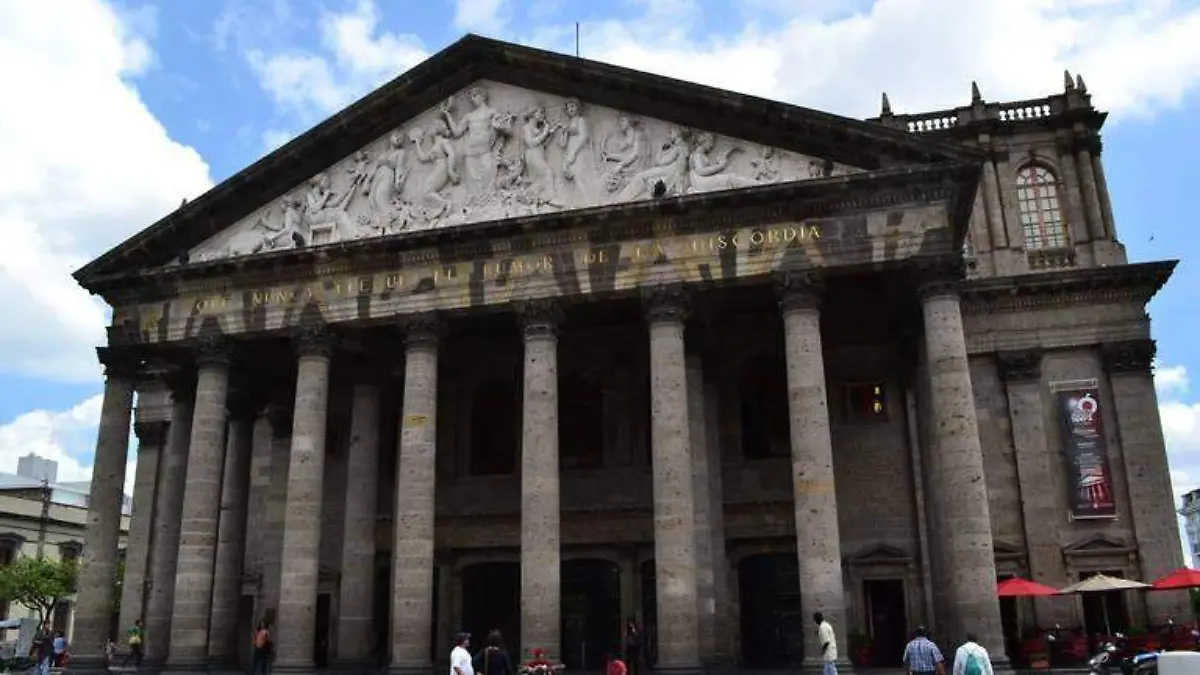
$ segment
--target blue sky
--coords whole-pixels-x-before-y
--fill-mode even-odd
[[[1064,68],[1084,75],[1097,106],[1111,113],[1105,132],[1104,158],[1120,236],[1133,260],[1181,258],[1176,277],[1150,307],[1159,344],[1161,405],[1177,487],[1200,487],[1200,351],[1197,347],[1200,239],[1191,235],[1200,149],[1200,3],[1163,0],[828,0],[617,0],[601,3],[578,0],[431,0],[420,2],[353,0],[249,0],[200,2],[60,0],[0,4],[0,61],[20,65],[0,70],[0,88],[23,102],[0,109],[0,306],[8,320],[0,325],[0,471],[14,470],[17,457],[31,451],[58,459],[65,479],[87,476],[102,384],[91,348],[102,341],[106,308],[73,285],[69,272],[247,164],[470,31],[560,51],[574,51],[574,23],[580,21],[583,56],[856,117],[875,115],[884,90],[898,113],[964,106],[974,79],[987,100],[1018,100],[1060,92]]]

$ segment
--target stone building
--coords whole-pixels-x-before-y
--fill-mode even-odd
[[[140,443],[122,622],[145,616],[150,660],[181,668],[228,664],[244,653],[252,620],[274,617],[278,668],[372,662],[423,673],[446,654],[454,631],[502,629],[514,651],[542,647],[575,668],[618,648],[625,616],[642,623],[659,667],[684,671],[717,662],[769,666],[818,657],[809,615],[819,609],[858,647],[867,635],[879,662],[895,661],[907,632],[922,622],[950,640],[971,629],[1001,655],[1004,626],[1017,612],[995,599],[996,577],[1019,574],[1058,586],[1098,571],[1150,579],[1179,565],[1181,554],[1151,373],[1154,349],[1144,305],[1169,278],[1174,262],[1129,264],[1118,237],[1100,158],[1102,121],[1081,79],[1046,99],[990,104],[975,90],[968,106],[915,116],[892,113],[859,121],[470,35],[88,264],[75,278],[114,307],[108,344],[98,350],[107,371],[86,573],[109,575],[115,552],[119,489],[131,414]],[[76,645],[101,643],[105,586],[90,583],[81,595]],[[1158,594],[1124,610],[1123,622],[1157,622],[1184,610],[1180,594]],[[1027,621],[1080,625],[1088,607],[1063,601],[1026,608]]]

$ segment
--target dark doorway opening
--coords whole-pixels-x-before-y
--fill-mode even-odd
[[[1012,597],[998,597],[1002,632],[1006,654],[1015,656],[1020,654],[1019,620],[1020,610],[1018,605],[1019,599]],[[997,583],[1013,578],[1012,574],[997,575]]]
[[[320,593],[317,597],[313,652],[314,663],[317,668],[324,668],[328,666],[329,639],[331,619],[331,595],[327,593]]]
[[[748,459],[764,459],[772,457],[785,457],[790,455],[790,419],[784,360],[780,354],[766,353],[749,358],[742,366],[739,375],[739,389],[742,403],[741,410],[744,456]]]
[[[640,567],[641,587],[642,622],[641,626],[643,641],[642,666],[649,668],[655,666],[657,653],[657,591],[655,562],[651,560],[642,563]]]
[[[1090,635],[1104,635],[1119,632],[1129,632],[1129,614],[1125,591],[1108,591],[1103,592],[1079,594],[1083,605],[1085,631]],[[1123,573],[1119,571],[1094,571],[1080,574],[1080,581],[1101,574],[1122,579]]]
[[[520,621],[519,617],[520,599],[520,565],[515,562],[491,562],[472,565],[462,569],[463,613],[463,628],[472,634],[472,653],[483,646],[483,642],[490,630],[500,630],[505,646],[514,664],[520,663]]]
[[[742,560],[738,567],[741,607],[742,656],[744,665],[749,668],[781,668],[800,665],[803,659],[804,631],[806,627],[802,617],[798,575],[798,562],[795,553],[771,553],[751,556]]]
[[[238,633],[235,639],[236,655],[237,663],[244,673],[249,671],[251,665],[250,660],[252,650],[252,642],[254,626],[255,595],[241,595],[238,604],[239,611],[237,619],[238,627]]]
[[[606,560],[585,559],[565,561],[562,566],[562,640],[561,651],[563,662],[567,670],[598,670],[603,668],[605,654],[618,654],[622,645],[622,618],[620,614],[620,571],[616,564]]]
[[[513,474],[516,470],[519,453],[521,426],[521,399],[519,379],[497,376],[480,383],[475,390],[471,405],[470,422],[470,446],[469,469],[472,476]]]
[[[905,588],[904,581],[900,579],[873,579],[864,581],[864,595],[866,600],[871,636],[871,665],[882,667],[900,666],[908,632]]]

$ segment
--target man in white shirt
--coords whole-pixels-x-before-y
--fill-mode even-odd
[[[836,663],[838,656],[835,633],[833,628],[829,622],[825,620],[822,613],[816,612],[813,616],[813,620],[817,624],[818,644],[820,644],[823,667],[823,675],[837,675]]]
[[[459,632],[455,637],[455,645],[452,650],[450,656],[451,669],[449,675],[474,675],[474,670],[471,656],[468,650],[471,634],[466,632]]]
[[[966,642],[956,650],[952,671],[953,675],[994,675],[990,657],[986,649],[977,642],[977,637],[971,633],[966,633]]]

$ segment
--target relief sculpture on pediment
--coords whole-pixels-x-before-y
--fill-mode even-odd
[[[192,250],[193,262],[218,259],[551,212],[850,173],[857,170],[823,160],[626,113],[599,105],[490,82],[479,82],[339,162]]]

